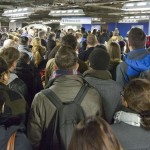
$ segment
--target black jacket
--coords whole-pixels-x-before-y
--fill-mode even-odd
[[[40,76],[38,73],[38,72],[35,68],[28,64],[24,63],[20,61],[21,62],[18,62],[16,67],[15,72],[20,79],[24,81],[24,82],[27,86],[30,96],[30,99],[28,101],[29,105],[31,105],[33,99],[36,93],[43,89],[41,81]]]
[[[17,92],[8,88],[7,86],[2,83],[0,83],[0,90],[3,94],[4,92],[5,106],[4,113],[8,115],[12,118],[13,117],[17,118],[17,121],[15,118],[14,122],[16,123],[19,119],[19,122],[26,123],[27,116],[28,112],[29,111],[28,106],[25,100],[22,95],[21,95]],[[0,125],[3,120],[4,122],[4,117],[2,120],[1,117],[0,115]]]
[[[31,98],[29,93],[28,90],[27,86],[26,85],[23,80],[22,80],[19,78],[18,77],[16,74],[12,73],[10,74],[10,78],[7,86],[11,89],[14,90],[23,96],[27,102],[30,101]]]

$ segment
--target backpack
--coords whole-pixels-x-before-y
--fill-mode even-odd
[[[56,109],[56,111],[54,116],[48,128],[45,132],[42,137],[44,137],[43,141],[41,145],[41,150],[67,150],[69,145],[74,128],[81,120],[85,118],[85,114],[80,104],[82,104],[81,103],[89,88],[88,84],[84,84],[81,88],[73,101],[66,102],[62,102],[52,90],[48,89],[43,90],[42,93],[46,96],[47,96],[50,101],[55,105]]]

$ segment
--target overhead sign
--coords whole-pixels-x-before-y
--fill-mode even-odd
[[[65,24],[63,25],[68,24],[72,25],[77,24],[81,24],[79,25],[84,24],[91,24],[92,20],[91,22],[91,17],[64,17],[66,18],[62,18],[60,24]]]

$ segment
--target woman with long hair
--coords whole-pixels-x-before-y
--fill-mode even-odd
[[[102,119],[99,117],[90,117],[80,122],[75,129],[69,146],[69,150],[122,150],[122,148],[117,139],[113,133],[110,126]]]
[[[121,59],[121,50],[119,44],[115,42],[111,42],[108,46],[108,50],[110,57],[110,64],[108,69],[112,75],[112,79],[115,80],[116,80],[116,69],[118,65],[119,63],[120,65]]]

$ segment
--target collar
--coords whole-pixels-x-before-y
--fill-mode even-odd
[[[76,70],[74,69],[69,69],[63,70],[59,69],[54,71],[53,70],[52,76],[51,74],[50,80],[57,78],[63,75],[76,75],[80,73]]]
[[[141,121],[140,115],[135,113],[127,112],[123,111],[119,111],[115,113],[117,114],[114,115],[114,121],[115,119],[114,123],[118,123],[123,122],[130,125],[140,127]]]
[[[112,77],[109,71],[105,70],[97,70],[91,69],[86,71],[83,73],[84,78],[85,77],[92,77],[99,78],[103,80],[113,79],[112,78]]]

